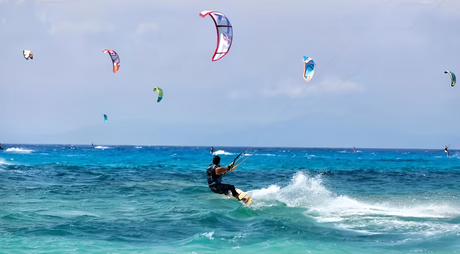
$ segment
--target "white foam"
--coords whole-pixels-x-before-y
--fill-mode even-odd
[[[111,147],[101,146],[97,146],[93,148],[100,149],[108,149]]]
[[[207,232],[200,235],[202,235],[210,239],[211,240],[212,240],[215,238],[213,237],[214,231],[211,232]]]
[[[449,157],[458,158],[460,158],[460,156],[459,152],[455,152],[455,153],[452,154],[452,152],[449,156]]]
[[[330,223],[340,228],[362,232],[364,227],[369,230],[369,234],[377,233],[395,230],[395,228],[405,228],[406,232],[422,233],[426,235],[442,233],[443,231],[456,232],[460,229],[460,225],[455,225],[439,222],[415,221],[404,219],[408,217],[415,218],[452,218],[460,215],[460,210],[444,202],[428,201],[420,201],[423,203],[408,203],[407,200],[391,201],[393,203],[377,203],[363,202],[345,195],[338,195],[328,190],[322,182],[321,176],[310,177],[298,171],[293,177],[290,183],[284,187],[277,185],[272,185],[266,188],[256,190],[248,191],[248,194],[254,199],[254,208],[276,205],[277,201],[285,204],[289,207],[302,207],[307,209],[304,215],[312,218],[321,223]]]
[[[232,153],[230,153],[223,150],[220,150],[216,151],[212,154],[217,155],[235,155]]]
[[[247,233],[244,231],[241,233],[240,233],[233,237],[232,242],[233,242],[238,239],[245,238],[247,237]]]
[[[33,150],[31,150],[20,148],[8,148],[4,151],[6,152],[21,153],[23,153],[28,154],[33,152]]]
[[[0,165],[14,165],[12,163],[8,162],[3,158],[0,158]]]
[[[69,210],[71,211],[54,211],[44,212],[40,212],[37,214],[54,216],[70,218],[83,216],[100,217],[100,216],[94,213],[83,211]]]

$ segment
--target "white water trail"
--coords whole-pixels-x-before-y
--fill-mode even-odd
[[[255,209],[276,205],[279,201],[290,207],[300,207],[306,209],[304,215],[314,219],[320,223],[331,223],[336,227],[362,232],[369,234],[387,232],[422,233],[426,235],[439,234],[446,232],[456,233],[460,231],[460,225],[447,223],[437,220],[453,218],[460,216],[460,209],[445,201],[422,200],[417,203],[410,203],[404,198],[397,200],[390,199],[383,203],[378,201],[374,203],[370,201],[364,202],[345,195],[339,195],[327,189],[323,183],[321,175],[311,177],[301,172],[297,172],[287,186],[272,185],[268,187],[247,192],[254,200],[253,205]]]
[[[33,150],[31,150],[20,148],[7,148],[5,151],[5,152],[20,153],[28,154],[33,152]]]
[[[220,150],[216,151],[212,154],[217,155],[235,155],[232,153],[230,153],[223,150]]]

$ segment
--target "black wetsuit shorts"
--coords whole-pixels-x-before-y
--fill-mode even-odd
[[[217,184],[210,185],[209,187],[214,193],[223,194],[228,194],[229,191],[231,191],[233,196],[237,197],[238,195],[238,194],[235,189],[234,185],[226,184],[221,184],[217,183]]]

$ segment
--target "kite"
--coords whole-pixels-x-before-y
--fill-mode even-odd
[[[313,76],[314,72],[314,68],[315,64],[312,58],[303,56],[303,59],[305,64],[304,67],[303,78],[308,82],[310,81]]]
[[[199,14],[203,18],[210,14],[216,26],[217,34],[217,46],[215,50],[214,54],[211,61],[217,61],[224,57],[229,51],[231,47],[233,39],[233,30],[232,26],[230,22],[225,15],[217,11],[203,11]]]
[[[23,50],[23,53],[24,57],[26,60],[33,59],[33,52],[30,50]]]
[[[158,93],[158,97],[157,102],[160,102],[162,100],[163,96],[163,90],[160,88],[156,87],[152,90],[155,91],[159,92]]]
[[[446,70],[444,73],[450,74],[449,75],[451,78],[451,87],[454,87],[456,83],[456,77],[454,73],[450,71]]]
[[[104,122],[107,122],[107,115],[105,114],[103,114],[104,120]]]
[[[109,49],[105,49],[104,48],[103,53],[109,53],[110,56],[112,60],[113,64],[113,71],[115,74],[118,70],[120,66],[120,59],[118,55],[114,50]]]

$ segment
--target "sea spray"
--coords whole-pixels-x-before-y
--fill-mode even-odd
[[[373,203],[363,202],[347,196],[333,193],[324,186],[321,173],[311,177],[303,172],[296,172],[292,178],[290,183],[283,187],[276,185],[271,185],[266,188],[254,190],[248,192],[255,201],[254,204],[257,208],[274,205],[273,201],[277,201],[285,204],[289,207],[297,207],[306,208],[304,215],[312,218],[321,223],[332,223],[335,227],[368,234],[375,234],[385,232],[395,232],[402,231],[407,233],[423,235],[432,235],[443,232],[456,232],[460,231],[460,225],[442,222],[434,223],[428,223],[423,220],[429,218],[436,218],[448,220],[460,216],[460,211],[458,207],[440,202],[428,200],[415,203],[402,200],[389,199],[382,203],[377,202]]]

